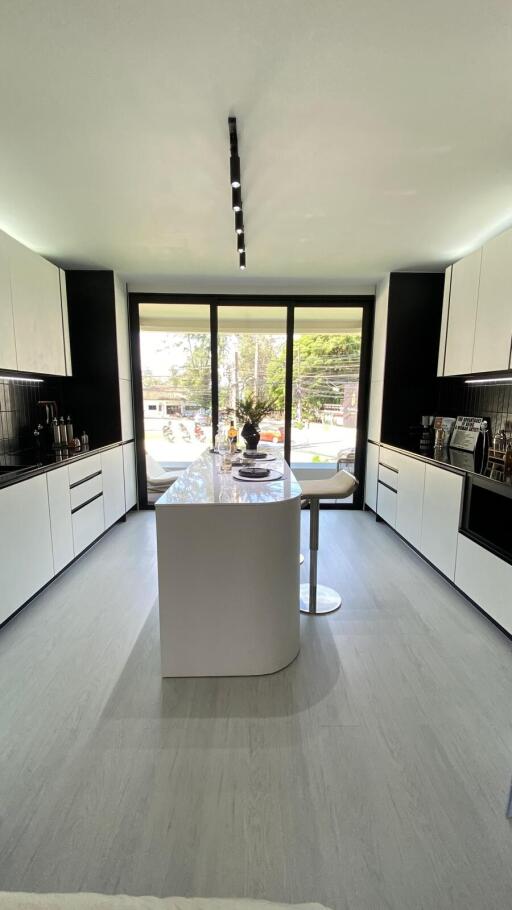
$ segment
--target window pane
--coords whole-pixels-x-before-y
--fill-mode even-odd
[[[284,410],[286,343],[286,307],[242,305],[238,306],[219,306],[218,315],[219,399],[219,425],[224,424],[234,418],[239,432],[239,441],[242,426],[235,416],[237,401],[250,395],[258,399],[268,399],[272,405],[272,411],[260,423],[261,445],[282,456],[284,449]]]
[[[291,466],[300,478],[333,474],[339,461],[341,466],[353,472],[355,455],[362,325],[362,307],[299,307],[295,308],[294,328],[291,451]]]
[[[161,466],[183,468],[199,456],[211,442],[211,376],[210,309],[208,304],[140,304],[139,309],[141,361],[143,393],[145,449],[147,453]]]

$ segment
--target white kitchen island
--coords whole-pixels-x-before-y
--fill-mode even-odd
[[[299,605],[300,487],[286,463],[276,460],[267,465],[283,473],[281,479],[267,482],[239,481],[230,474],[220,474],[220,457],[207,452],[180,475],[174,484],[156,503],[161,659],[162,677],[243,676],[273,673],[289,664],[299,652]]]

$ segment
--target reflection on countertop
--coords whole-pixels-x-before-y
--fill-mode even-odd
[[[280,479],[260,482],[237,480],[231,473],[223,474],[220,470],[221,456],[206,451],[202,456],[183,471],[173,485],[156,501],[156,508],[175,505],[198,505],[221,504],[231,505],[277,503],[301,496],[301,488],[287,464],[282,461],[273,461],[271,467],[283,474]]]
[[[35,449],[30,449],[14,453],[7,453],[0,455],[0,488],[22,481],[36,475],[53,469],[76,460],[122,445],[121,441],[98,447],[85,446],[79,449],[63,448],[57,451],[46,452]]]
[[[421,447],[418,441],[405,441],[400,445],[382,442],[380,445],[417,456],[429,462],[440,464],[458,471],[485,477],[502,484],[512,485],[512,475],[505,475],[505,471],[500,469],[486,457],[483,461],[472,453],[448,447],[437,448],[433,446],[426,448]]]

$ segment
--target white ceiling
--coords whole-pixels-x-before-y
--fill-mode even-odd
[[[33,248],[65,265],[117,269],[136,289],[333,292],[371,285],[391,269],[440,268],[512,222],[512,4],[507,0],[155,0],[0,0],[0,227]],[[247,241],[247,272],[238,271],[229,190],[227,114],[238,115]]]

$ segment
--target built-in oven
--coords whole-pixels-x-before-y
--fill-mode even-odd
[[[461,532],[512,564],[512,484],[506,483],[499,483],[483,476],[468,475],[465,490]]]

